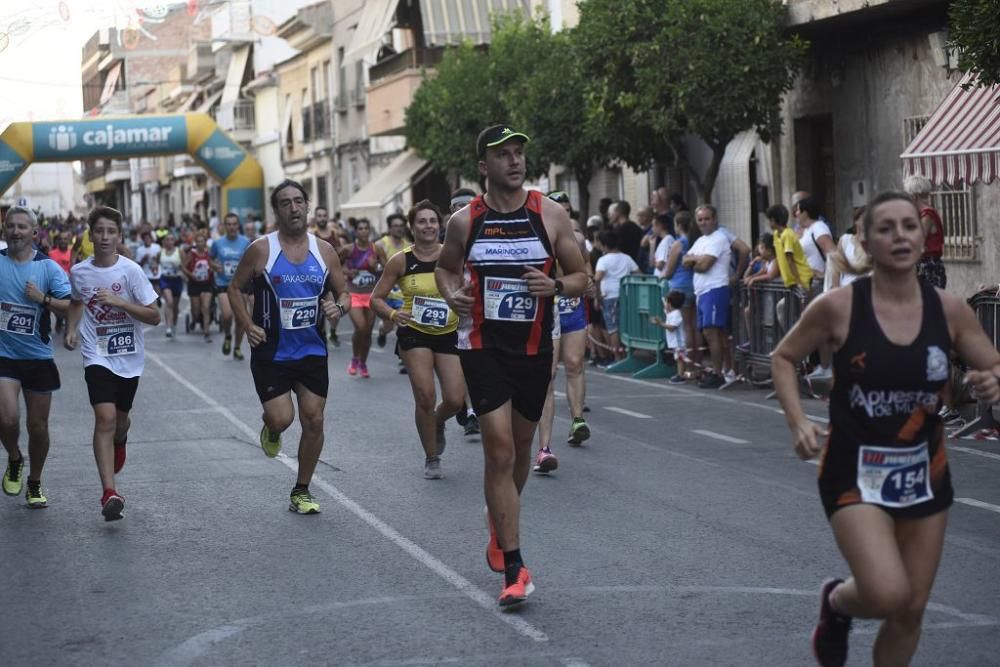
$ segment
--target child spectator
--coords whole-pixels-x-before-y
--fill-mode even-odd
[[[686,298],[685,294],[679,291],[671,291],[662,299],[666,315],[665,320],[654,316],[651,321],[664,329],[667,349],[672,352],[675,360],[677,372],[668,380],[672,384],[683,384],[686,380],[686,365],[685,360],[687,343],[686,342],[681,309],[685,302]]]
[[[597,299],[601,306],[604,322],[616,359],[621,359],[624,355],[620,348],[620,341],[618,331],[619,320],[618,305],[621,280],[628,275],[641,273],[638,265],[631,257],[620,250],[620,235],[616,229],[607,229],[600,234],[599,239],[604,254],[597,261],[594,279],[597,286]]]

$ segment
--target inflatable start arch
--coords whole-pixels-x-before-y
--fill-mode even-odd
[[[218,127],[210,116],[204,112],[168,115],[111,116],[82,120],[47,122],[13,122],[0,136],[0,194],[4,193],[31,163],[69,161],[81,159],[118,159],[188,153],[222,186],[222,211],[238,213],[242,220],[252,213],[261,219],[264,208],[263,172],[258,162]]]

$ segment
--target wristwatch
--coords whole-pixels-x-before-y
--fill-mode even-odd
[[[555,293],[557,296],[561,296],[564,290],[564,286],[561,280],[557,279],[554,281],[555,285]]]
[[[337,301],[336,305],[340,313],[341,317],[345,315],[346,311],[345,307],[338,302]]]

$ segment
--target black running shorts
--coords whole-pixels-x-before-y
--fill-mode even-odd
[[[23,390],[38,393],[49,393],[57,390],[61,387],[58,371],[53,359],[16,359],[5,357],[0,357],[0,378],[8,378],[19,382]]]
[[[271,361],[252,359],[250,366],[257,393],[262,403],[292,391],[298,383],[310,392],[323,398],[327,398],[329,383],[327,356],[311,355],[298,360],[288,361]]]
[[[132,408],[140,377],[126,378],[117,375],[105,367],[98,365],[90,365],[85,368],[85,379],[87,386],[91,406],[103,403],[113,403],[119,411],[129,412]]]
[[[397,341],[400,350],[407,351],[416,348],[427,348],[438,354],[458,354],[457,345],[457,332],[435,335],[415,330],[409,327],[400,327],[397,331]]]
[[[551,377],[552,352],[533,356],[513,354],[494,349],[460,350],[460,357],[474,413],[481,416],[498,408],[510,401],[514,410],[530,421],[537,422],[541,417]]]

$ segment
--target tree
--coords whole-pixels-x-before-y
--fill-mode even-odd
[[[986,86],[1000,84],[1000,7],[996,0],[952,0],[949,9],[950,28],[949,48],[957,49],[959,69],[975,73],[978,77],[979,85]]]
[[[666,3],[656,0],[590,0],[580,5],[580,23],[574,33],[582,68],[593,73],[589,88],[587,121],[593,131],[617,138],[620,158],[634,169],[645,169],[655,162],[671,158],[680,166],[685,167],[702,202],[709,200],[727,144],[741,131],[755,129],[766,142],[781,132],[781,98],[792,86],[807,47],[804,41],[784,33],[785,7],[776,0],[690,0]],[[699,135],[712,151],[712,159],[703,176],[691,167],[682,140],[688,135]]]
[[[610,143],[603,136],[590,133],[586,124],[586,81],[568,32],[553,33],[546,16],[531,19],[515,14],[498,18],[494,23],[490,51],[491,75],[502,103],[509,111],[511,123],[533,138],[527,153],[530,161],[541,171],[554,164],[563,165],[575,176],[580,188],[580,212],[584,217],[589,209],[589,183],[596,169],[610,160]]]
[[[424,80],[406,111],[406,143],[442,172],[458,174],[469,180],[479,180],[475,150],[476,139],[483,128],[493,123],[506,122],[506,113],[489,78],[490,67],[488,53],[467,44],[448,49],[435,73],[425,72]]]

